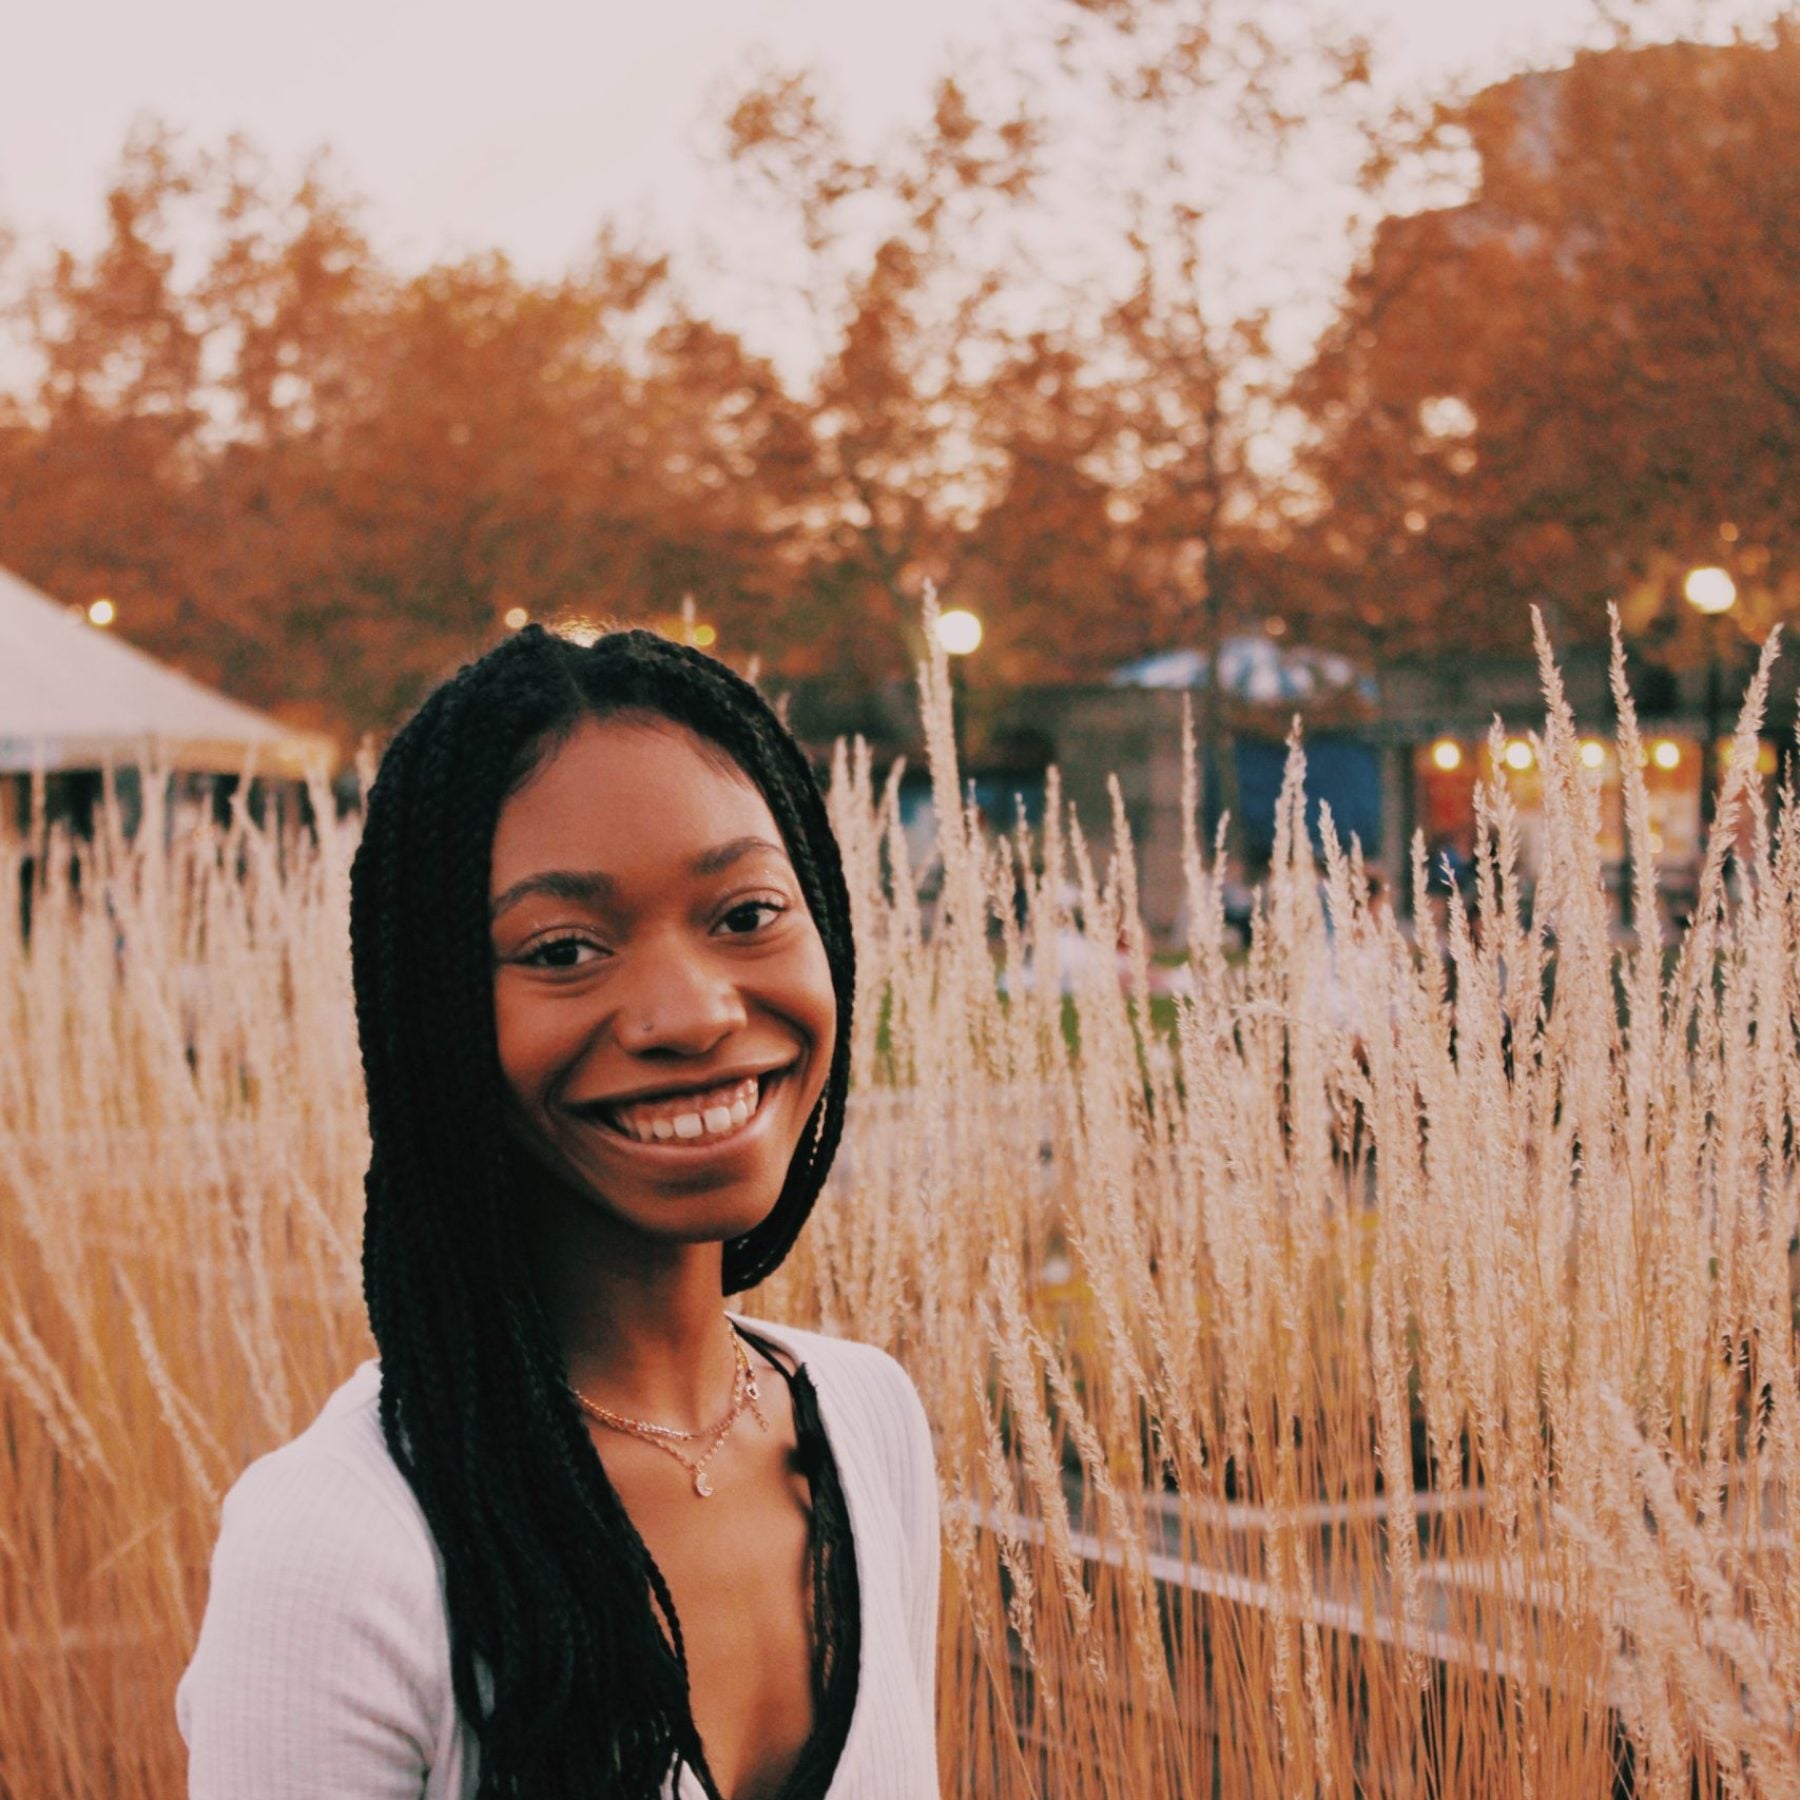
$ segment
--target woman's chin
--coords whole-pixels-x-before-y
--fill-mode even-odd
[[[675,1244],[723,1243],[742,1236],[765,1222],[774,1209],[774,1198],[759,1203],[721,1194],[691,1196],[683,1204],[622,1208],[590,1190],[584,1197],[589,1205],[617,1226],[647,1241]]]
[[[561,1215],[562,1228],[614,1240],[628,1238],[651,1244],[725,1243],[760,1226],[773,1212],[779,1195],[742,1193],[716,1188],[676,1195],[632,1196],[626,1199],[604,1189],[582,1171],[568,1168],[539,1172],[536,1210]]]

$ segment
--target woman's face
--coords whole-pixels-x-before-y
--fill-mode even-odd
[[[722,1240],[748,1231],[771,1211],[830,1066],[837,1011],[824,947],[766,801],[747,776],[681,725],[634,716],[582,723],[504,804],[494,837],[491,885],[497,1036],[514,1130],[539,1163],[631,1231],[666,1241]]]

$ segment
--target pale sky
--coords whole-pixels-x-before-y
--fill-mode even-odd
[[[710,103],[765,53],[785,65],[805,60],[821,69],[864,150],[918,115],[933,79],[960,50],[988,46],[1027,23],[1042,0],[508,0],[319,0],[280,9],[246,0],[3,0],[0,22],[0,218],[31,252],[51,240],[92,241],[106,179],[133,119],[154,114],[204,146],[241,130],[286,170],[328,145],[349,185],[368,202],[367,220],[380,250],[406,264],[496,246],[528,272],[550,276],[580,256],[607,215],[677,248],[731,234],[735,202],[728,182],[702,159]],[[1339,15],[1386,35],[1393,71],[1421,84],[1468,68],[1487,74],[1572,46],[1591,15],[1585,0],[1343,0]],[[731,254],[755,257],[755,244],[737,241]]]

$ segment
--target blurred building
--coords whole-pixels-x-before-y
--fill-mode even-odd
[[[1521,872],[1528,889],[1538,874],[1542,821],[1541,771],[1531,733],[1541,727],[1545,707],[1535,664],[1524,658],[1433,657],[1398,660],[1382,670],[1380,715],[1370,734],[1383,751],[1390,774],[1389,812],[1402,847],[1418,831],[1436,868],[1446,856],[1455,870],[1468,870],[1476,840],[1475,792],[1496,773],[1489,728],[1497,715],[1503,722],[1499,770],[1519,815]],[[1724,669],[1725,707],[1714,717],[1706,670],[1676,671],[1633,659],[1628,669],[1642,739],[1641,768],[1648,804],[1649,846],[1670,912],[1678,917],[1694,897],[1706,840],[1702,791],[1710,768],[1722,780],[1731,756],[1730,733],[1752,665],[1746,653]],[[1559,655],[1562,679],[1581,734],[1580,763],[1599,800],[1599,852],[1621,918],[1629,880],[1623,790],[1607,652],[1575,649]],[[1758,747],[1757,771],[1765,805],[1773,805],[1782,744],[1794,745],[1796,675],[1779,667]]]
[[[1307,821],[1316,841],[1321,805],[1328,805],[1342,843],[1355,838],[1405,914],[1410,908],[1413,835],[1423,841],[1435,886],[1472,888],[1477,786],[1495,776],[1490,730],[1501,719],[1500,772],[1517,813],[1523,888],[1534,887],[1541,857],[1542,791],[1534,733],[1542,728],[1545,704],[1533,659],[1447,655],[1391,660],[1377,674],[1345,658],[1247,636],[1229,639],[1220,660],[1227,802],[1238,821],[1239,877],[1256,880],[1269,855],[1291,721],[1300,719],[1306,760]],[[1145,659],[1089,683],[970,694],[964,714],[965,773],[993,826],[1007,830],[1020,807],[1034,828],[1041,820],[1045,769],[1054,763],[1091,843],[1104,844],[1112,829],[1108,777],[1116,776],[1137,851],[1142,911],[1154,934],[1167,938],[1182,916],[1182,703],[1198,716],[1210,670],[1203,655],[1185,650]],[[1652,851],[1671,913],[1691,903],[1704,844],[1701,786],[1708,727],[1705,671],[1679,673],[1634,660],[1629,674],[1639,710]],[[1580,763],[1599,800],[1601,861],[1621,919],[1629,875],[1608,653],[1576,647],[1559,658],[1565,690],[1582,733]],[[1794,743],[1795,677],[1791,671],[1775,686],[1758,753],[1763,792],[1772,801],[1780,745]],[[1750,665],[1734,663],[1728,671],[1726,733]],[[914,762],[911,807],[922,813],[930,798],[923,766]],[[1723,768],[1730,746],[1714,742],[1715,767]]]

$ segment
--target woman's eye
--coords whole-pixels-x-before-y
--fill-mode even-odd
[[[771,900],[759,899],[739,903],[724,915],[721,921],[731,935],[748,935],[764,928],[766,924],[786,911],[784,904]]]
[[[583,966],[601,954],[600,947],[586,939],[577,937],[566,937],[544,941],[534,946],[518,959],[528,967],[561,971]]]

